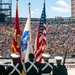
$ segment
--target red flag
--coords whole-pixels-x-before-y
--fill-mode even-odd
[[[15,22],[14,29],[14,33],[12,41],[12,45],[13,53],[14,53],[18,52],[21,56],[21,43],[20,30],[19,22],[18,11],[18,2],[17,0],[16,7],[16,13]],[[19,60],[19,62],[20,62],[20,61]]]

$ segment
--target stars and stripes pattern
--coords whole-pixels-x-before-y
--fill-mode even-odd
[[[44,48],[46,47],[44,47],[46,43],[46,16],[45,7],[45,3],[44,1],[44,5],[42,13],[40,20],[40,26],[39,24],[37,35],[35,41],[34,51],[35,57],[35,61],[37,61],[41,62],[41,56],[43,52],[44,54]]]
[[[46,24],[46,15],[45,6],[45,2],[44,5],[42,13],[40,20],[40,26],[39,24],[40,28],[40,37],[43,33],[44,27],[44,24]]]

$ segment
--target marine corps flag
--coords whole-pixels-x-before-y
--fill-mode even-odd
[[[20,30],[19,23],[18,10],[18,1],[16,1],[16,14],[14,27],[14,34],[12,39],[12,43],[13,53],[19,53],[21,56],[21,49],[20,51],[21,47],[21,43]]]

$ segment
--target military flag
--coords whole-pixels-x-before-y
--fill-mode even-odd
[[[31,20],[30,7],[30,2],[29,4],[29,13],[27,21],[22,35],[22,61],[26,62],[29,61],[29,56],[28,58],[29,53],[33,53],[32,43],[31,32]]]
[[[18,1],[16,1],[16,14],[14,27],[14,34],[12,40],[12,45],[13,53],[19,53],[21,56],[21,41],[20,28],[19,23],[18,10]],[[19,62],[21,62],[20,59]]]

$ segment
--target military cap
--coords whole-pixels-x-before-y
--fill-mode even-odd
[[[12,53],[11,56],[13,58],[19,58],[20,56],[20,55],[16,53]]]
[[[62,60],[64,58],[60,56],[56,56],[55,59],[58,60]]]
[[[48,53],[43,53],[42,56],[44,58],[48,58],[46,59],[50,58],[50,54]]]

